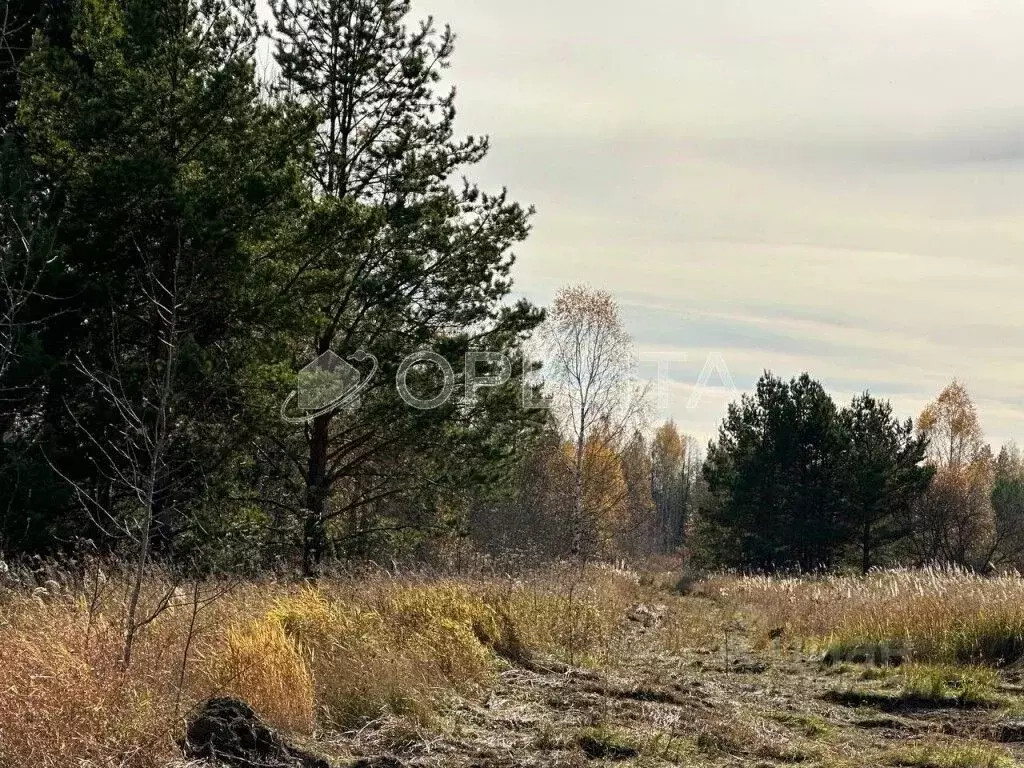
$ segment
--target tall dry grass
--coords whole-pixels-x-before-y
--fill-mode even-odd
[[[622,618],[638,590],[637,578],[608,569],[591,568],[584,578],[571,569],[554,569],[522,579],[481,578],[451,579],[388,575],[325,580],[314,586],[280,582],[183,585],[177,589],[157,575],[146,582],[140,615],[153,618],[138,632],[130,668],[120,668],[128,580],[116,576],[57,574],[46,590],[0,586],[0,764],[7,768],[146,768],[166,764],[191,708],[213,694],[244,697],[268,722],[291,733],[313,735],[325,730],[347,728],[389,712],[427,721],[448,696],[482,693],[501,664],[541,655],[578,664],[602,664],[622,653]]]
[[[720,577],[701,585],[704,593],[753,607],[764,632],[782,629],[787,637],[808,639],[814,648],[832,648],[840,656],[845,649],[873,644],[905,649],[918,661],[1002,665],[1024,658],[1024,578],[1017,574],[986,577],[962,569],[933,567],[917,570],[878,571],[865,577],[843,576],[812,578]]]

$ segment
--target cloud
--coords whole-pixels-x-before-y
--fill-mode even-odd
[[[843,399],[865,388],[892,399],[899,413],[912,416],[954,376],[963,379],[977,399],[987,431],[996,442],[1024,432],[1024,196],[1024,94],[1015,82],[1024,67],[1024,5],[1017,0],[748,0],[582,2],[424,0],[415,7],[451,23],[460,37],[452,77],[458,86],[461,129],[492,136],[494,151],[476,174],[485,187],[508,185],[515,197],[538,205],[534,234],[520,250],[517,290],[544,304],[561,284],[586,281],[617,294],[640,348],[688,358],[669,388],[667,413],[696,434],[712,434],[726,403],[706,397],[695,412],[685,408],[705,354],[720,352],[741,387],[748,387],[765,367],[787,376],[808,369]]]

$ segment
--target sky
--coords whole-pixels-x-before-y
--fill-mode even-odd
[[[517,250],[516,291],[544,305],[562,285],[584,282],[615,295],[647,369],[661,368],[654,413],[703,440],[713,435],[736,391],[748,391],[765,369],[787,378],[808,370],[842,403],[865,389],[890,400],[900,417],[913,417],[955,377],[964,383],[975,398],[987,436],[993,444],[1024,439],[1024,92],[1023,2],[1014,0],[638,0],[625,4],[591,0],[413,0],[414,13],[451,24],[458,38],[450,80],[458,88],[459,130],[492,137],[492,153],[471,175],[487,190],[507,186],[515,199],[537,206],[532,236]],[[706,387],[696,387],[703,369],[709,371]]]

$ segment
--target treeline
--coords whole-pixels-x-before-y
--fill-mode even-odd
[[[842,407],[808,373],[787,381],[765,372],[753,391],[731,405],[705,454],[670,421],[650,433],[645,427],[646,389],[631,380],[631,346],[614,300],[608,293],[574,286],[559,292],[539,333],[545,361],[544,389],[551,409],[547,436],[527,449],[514,497],[491,506],[477,506],[473,529],[479,542],[497,551],[528,547],[559,557],[606,558],[677,554],[705,567],[768,571],[812,571],[946,563],[982,570],[1024,567],[1024,455],[1011,443],[994,455],[985,441],[975,406],[963,385],[954,380],[914,421],[897,419],[890,403],[864,392]]]
[[[608,428],[609,418],[589,436],[581,471],[582,503],[575,502],[571,440],[555,432],[532,452],[519,481],[519,496],[500,507],[484,509],[474,529],[483,545],[509,550],[525,544],[559,556],[629,557],[680,554],[699,567],[765,572],[866,571],[876,567],[913,566],[941,563],[979,570],[1024,569],[1024,454],[1011,442],[994,454],[984,439],[975,407],[963,385],[954,381],[913,421],[896,419],[890,403],[865,392],[841,408],[808,373],[787,381],[766,372],[751,392],[732,405],[705,454],[670,421],[656,429],[650,442],[638,431],[617,444]],[[582,553],[571,547],[571,532],[577,513],[585,520],[587,546]]]
[[[532,210],[463,180],[488,153],[487,139],[456,134],[454,93],[442,79],[454,53],[451,30],[414,17],[406,0],[277,0],[270,27],[259,20],[253,0],[10,0],[0,22],[0,555],[60,554],[84,550],[203,569],[288,567],[314,575],[326,560],[430,558],[471,549],[584,560],[685,553],[708,566],[814,569],[944,561],[985,568],[1024,561],[1024,459],[1012,445],[992,456],[967,393],[955,383],[912,424],[894,419],[890,405],[865,394],[840,408],[809,375],[787,382],[767,374],[729,413],[706,453],[671,423],[649,430],[646,392],[631,379],[632,345],[611,295],[584,287],[565,288],[546,312],[511,295],[515,247],[528,236]],[[358,401],[317,409],[303,398],[331,391],[337,361],[350,361],[359,373]],[[311,363],[324,391],[299,391]],[[256,49],[269,38],[275,63],[260,62]],[[281,418],[290,402],[300,418]]]
[[[710,563],[746,568],[815,570],[857,566],[866,571],[874,566],[953,564],[985,571],[995,568],[1020,568],[1024,563],[1024,460],[1015,445],[1005,445],[995,457],[983,436],[975,406],[962,384],[954,381],[912,422],[895,419],[890,404],[865,393],[839,409],[820,385],[806,374],[788,382],[766,373],[754,392],[730,407],[703,468],[709,494],[696,519],[692,544],[697,555]]]
[[[580,498],[577,504],[573,454],[574,446],[553,428],[529,448],[520,467],[513,493],[509,497],[473,506],[469,528],[474,545],[497,555],[515,553],[535,558],[611,559],[683,554],[690,543],[690,530],[705,487],[701,474],[701,452],[695,440],[680,433],[674,423],[668,422],[659,427],[651,441],[640,433],[632,434],[621,450],[617,450],[607,431],[599,431],[587,440],[581,470]]]

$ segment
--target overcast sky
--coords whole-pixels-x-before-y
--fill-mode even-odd
[[[955,376],[964,381],[976,399],[990,440],[1024,439],[1024,92],[1019,82],[1024,68],[1024,1],[1008,0],[639,0],[628,3],[579,0],[421,0],[413,7],[451,24],[459,37],[452,77],[459,89],[460,129],[492,136],[493,154],[475,175],[487,187],[507,185],[517,199],[537,205],[534,234],[520,250],[518,290],[542,304],[563,284],[584,281],[617,295],[643,356],[667,362],[659,410],[702,439],[714,433],[732,393],[711,389],[690,409],[693,387],[710,354],[718,353],[739,390],[748,390],[764,368],[787,377],[808,369],[841,401],[866,388],[891,399],[900,415],[913,416]]]

